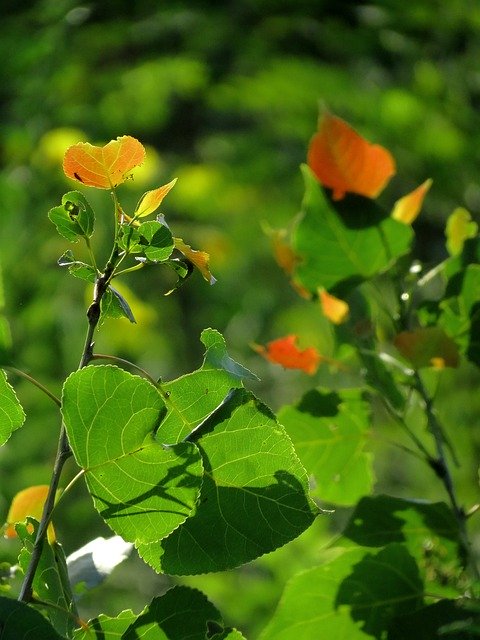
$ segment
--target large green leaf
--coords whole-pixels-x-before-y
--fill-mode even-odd
[[[44,544],[38,567],[33,582],[33,589],[38,599],[53,605],[45,608],[45,614],[55,629],[62,635],[71,636],[77,621],[77,612],[68,576],[66,561],[62,546],[56,542],[52,544]],[[23,546],[19,556],[19,564],[24,573],[27,571],[37,533],[38,523],[31,518],[27,518],[27,523],[18,523],[15,528],[18,535],[22,542]]]
[[[460,539],[457,523],[449,507],[443,502],[431,503],[384,496],[364,497],[358,504],[353,513],[337,544],[349,546],[353,544],[365,547],[382,547],[394,542],[402,542],[422,569],[425,580],[435,582],[435,591],[439,592],[440,586],[436,580],[439,570],[443,577],[441,581],[447,590],[449,578],[455,580],[462,563]]]
[[[0,369],[0,446],[4,444],[10,437],[13,431],[21,427],[25,419],[25,415],[22,407],[16,395],[14,390],[8,382],[4,371]]]
[[[413,234],[410,226],[401,223],[386,215],[373,200],[351,195],[336,204],[326,195],[308,167],[303,167],[306,190],[303,205],[303,216],[295,230],[294,239],[294,250],[300,259],[295,274],[296,279],[305,287],[316,294],[318,287],[324,287],[335,292],[341,296],[346,294],[350,287],[385,270],[400,256],[409,251]]]
[[[287,406],[280,410],[277,418],[285,427],[294,444],[296,451],[308,474],[313,477],[314,494],[323,500],[341,505],[352,505],[363,495],[370,493],[373,482],[372,455],[363,451],[369,432],[370,416],[369,407],[359,390],[352,389],[335,392],[330,392],[323,390],[311,390],[294,406]]]
[[[181,443],[171,446],[164,446],[156,440],[156,431],[166,409],[157,388],[144,379],[132,375],[114,366],[106,365],[85,368],[72,374],[65,382],[62,401],[62,411],[70,444],[78,464],[84,469],[87,484],[97,509],[112,529],[128,541],[149,543],[162,538],[170,533],[189,516],[198,497],[202,479],[202,462],[198,451],[192,443]]]
[[[46,619],[37,611],[33,608],[19,601],[0,596],[0,638],[7,640],[65,640],[65,636],[60,636]]]
[[[287,585],[277,610],[270,622],[260,636],[260,640],[312,640],[318,638],[331,638],[337,640],[360,640],[372,638],[385,639],[396,617],[422,606],[423,588],[415,561],[403,545],[394,543],[375,553],[359,548],[346,550],[333,560],[295,576]]]
[[[318,510],[308,497],[308,484],[305,472],[296,455],[290,440],[276,421],[270,410],[244,389],[235,389],[222,407],[213,413],[194,436],[202,455],[205,472],[204,482],[195,514],[160,544],[137,544],[140,555],[157,570],[175,574],[195,574],[232,568],[270,551],[295,538],[311,524]]]
[[[88,629],[78,629],[74,635],[74,640],[116,640],[123,639],[160,640],[204,640],[212,635],[215,630],[223,628],[222,618],[217,610],[200,591],[179,585],[162,596],[154,599],[140,614],[136,615],[130,610],[124,611],[114,618],[102,614],[88,622]]]

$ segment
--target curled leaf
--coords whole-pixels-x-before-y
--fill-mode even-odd
[[[433,182],[432,179],[427,179],[418,187],[403,197],[396,201],[392,213],[392,218],[405,224],[412,224],[419,215],[424,199]]]
[[[49,489],[48,485],[35,485],[27,488],[17,493],[13,499],[7,517],[6,527],[4,533],[5,537],[10,538],[18,537],[15,528],[15,523],[26,521],[27,516],[33,517],[40,522],[43,508]],[[49,544],[53,544],[56,540],[55,529],[50,522],[47,532]]]
[[[296,345],[297,339],[297,335],[289,335],[270,342],[266,346],[258,345],[252,345],[255,351],[271,362],[282,366],[289,369],[299,369],[312,376],[317,370],[322,358],[315,348],[309,347],[304,350],[300,350]]]
[[[134,216],[136,218],[144,217],[149,215],[155,211],[160,205],[164,198],[176,183],[177,179],[175,178],[174,180],[154,190],[148,191],[142,196],[137,205]]]
[[[144,162],[145,150],[142,144],[136,139],[130,136],[121,136],[101,147],[92,145],[88,143],[78,143],[68,148],[64,156],[63,167],[66,176],[87,186],[103,189],[110,189],[124,182],[129,176],[132,169]]]
[[[344,301],[330,294],[324,289],[319,289],[319,297],[323,313],[333,324],[341,324],[346,321],[349,314],[349,305]]]
[[[447,220],[445,232],[446,238],[446,246],[450,255],[455,256],[462,252],[465,241],[476,236],[478,232],[478,226],[476,222],[472,221],[471,214],[464,208],[458,206],[452,213]]]
[[[205,280],[212,285],[216,283],[216,278],[211,274],[209,264],[210,257],[209,254],[203,251],[194,250],[181,239],[179,238],[173,238],[175,247],[177,249],[199,270]]]
[[[333,200],[341,200],[347,192],[354,193],[371,198],[377,197],[384,188],[389,180],[396,173],[396,167],[394,159],[386,149],[380,146],[369,142],[361,136],[343,120],[326,112],[319,122],[319,129],[310,142],[308,153],[308,164],[322,185],[333,190]]]

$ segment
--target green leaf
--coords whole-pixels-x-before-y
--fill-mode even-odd
[[[279,422],[284,426],[294,445],[297,453],[308,474],[313,477],[313,493],[322,500],[336,504],[348,506],[354,504],[361,496],[371,492],[374,479],[372,465],[372,455],[363,451],[369,435],[370,415],[369,406],[362,397],[361,391],[353,389],[334,392],[319,389],[307,392],[297,405],[282,408],[278,415]]]
[[[65,640],[65,637],[59,635],[46,619],[37,611],[32,607],[21,602],[0,596],[0,625],[1,637],[7,640]]]
[[[126,299],[116,289],[109,285],[108,290],[112,295],[113,293],[113,298],[117,301],[122,311],[124,317],[125,317],[132,323],[136,323],[133,313]]]
[[[358,504],[353,513],[337,545],[348,546],[353,544],[365,547],[382,547],[394,542],[402,542],[423,570],[425,579],[435,583],[433,587],[437,593],[440,587],[437,577],[446,585],[451,577],[453,580],[462,564],[462,553],[458,525],[449,507],[444,502],[432,503],[401,499],[388,496],[364,497]],[[451,574],[449,575],[446,567],[450,568]]]
[[[321,636],[326,638],[356,640],[387,638],[397,616],[421,606],[423,589],[416,564],[405,548],[399,544],[392,544],[374,554],[365,549],[357,548],[346,550],[332,560],[295,576],[287,585],[274,616],[261,634],[259,640],[312,640]]]
[[[235,629],[229,628],[230,629],[225,629],[222,633],[212,636],[211,640],[246,640],[244,636],[243,636],[241,632]]]
[[[324,192],[316,179],[307,167],[303,167],[306,190],[303,205],[303,217],[298,224],[293,238],[294,250],[300,259],[294,275],[302,286],[316,294],[319,287],[324,287],[342,298],[353,286],[387,269],[400,256],[408,252],[413,236],[411,227],[394,220],[381,210],[373,200],[351,195],[338,202],[334,203]]]
[[[305,472],[296,455],[290,440],[267,407],[259,402],[253,395],[242,389],[235,389],[226,403],[207,420],[198,436],[198,446],[202,456],[205,472],[200,498],[194,514],[182,525],[160,544],[147,544],[137,545],[140,555],[158,571],[183,575],[230,569],[276,549],[299,535],[313,522],[318,510],[308,497],[308,482]]]
[[[139,615],[135,615],[131,610],[124,611],[114,618],[102,614],[88,623],[88,629],[77,630],[74,636],[74,640],[116,640],[123,639],[160,640],[203,640],[212,635],[208,633],[211,627],[223,627],[223,622],[218,611],[200,591],[183,586],[177,586],[170,590],[162,596],[154,599]]]
[[[78,617],[68,576],[66,561],[62,546],[56,542],[52,544],[44,544],[39,564],[33,582],[33,589],[38,599],[53,604],[53,607],[45,607],[45,613],[54,628],[61,634],[70,637]],[[28,517],[26,523],[17,523],[15,529],[23,545],[19,558],[19,564],[25,575],[29,564],[38,528],[38,522],[32,518]]]
[[[67,267],[70,274],[77,278],[92,283],[96,281],[97,273],[94,267],[81,261],[76,260],[72,251],[67,249],[57,261],[58,266]]]
[[[23,425],[25,418],[25,414],[14,390],[8,382],[5,372],[0,369],[0,446],[6,443],[13,431],[19,428]]]
[[[156,221],[149,221],[141,224],[138,228],[138,232],[140,236],[140,242],[144,247],[143,251],[146,258],[151,261],[156,262],[166,261],[170,256],[174,247],[174,242],[170,231],[168,227]]]
[[[94,212],[83,194],[77,191],[72,191],[65,194],[62,198],[62,205],[52,208],[48,214],[49,218],[56,227],[59,234],[71,242],[76,242],[79,237],[90,238],[93,233],[94,227]]]
[[[456,601],[444,599],[424,607],[412,613],[400,617],[390,631],[389,640],[410,640],[415,637],[424,640],[472,640],[480,637],[480,610],[478,601]]]
[[[446,246],[450,255],[455,256],[461,253],[463,249],[465,241],[476,236],[478,232],[478,226],[476,222],[472,221],[471,214],[464,208],[458,206],[448,218],[445,231],[446,239]]]
[[[181,287],[194,271],[194,264],[187,260],[182,260],[177,258],[173,258],[168,260],[163,263],[167,265],[177,274],[177,281],[175,284],[165,295],[169,295]]]
[[[214,329],[209,328],[202,331],[200,339],[207,349],[205,353],[204,361],[202,369],[222,369],[231,374],[232,376],[241,380],[245,379],[258,381],[260,379],[257,376],[242,365],[233,360],[228,354],[225,341],[222,335]]]
[[[156,432],[166,409],[157,389],[147,381],[113,366],[105,365],[85,368],[70,375],[63,386],[62,411],[71,447],[77,462],[84,470],[87,484],[96,508],[112,529],[127,541],[148,543],[159,540],[170,533],[189,516],[198,497],[202,479],[202,462],[195,445],[186,443],[165,447],[156,440]]]

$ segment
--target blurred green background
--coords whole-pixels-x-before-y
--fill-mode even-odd
[[[389,148],[397,160],[398,172],[380,199],[387,206],[430,176],[435,181],[416,225],[418,254],[426,262],[444,257],[443,222],[456,206],[466,206],[477,220],[480,212],[480,4],[475,0],[434,0],[366,2],[323,0],[187,1],[107,0],[82,3],[72,0],[4,1],[0,31],[0,110],[0,259],[3,275],[3,309],[10,323],[16,363],[58,393],[63,379],[78,364],[85,328],[85,287],[55,265],[69,243],[58,237],[46,214],[74,185],[64,177],[60,164],[66,147],[80,140],[99,144],[126,133],[146,144],[148,161],[118,193],[127,211],[143,192],[178,177],[178,182],[161,207],[173,232],[194,247],[208,251],[217,284],[211,288],[196,273],[179,292],[165,298],[173,276],[158,269],[125,277],[122,291],[131,302],[139,325],[109,321],[98,335],[97,350],[132,359],[156,376],[171,378],[197,367],[201,360],[200,330],[210,325],[225,334],[231,354],[263,378],[253,389],[276,410],[310,387],[313,379],[266,364],[249,347],[295,331],[303,343],[326,347],[317,309],[297,297],[276,265],[262,226],[285,227],[299,210],[303,189],[298,167],[304,160],[321,101],[369,139]],[[341,511],[320,520],[300,541],[237,572],[188,580],[210,595],[231,622],[254,637],[272,611],[285,579],[298,568],[312,565],[345,514]],[[26,424],[0,453],[0,514],[3,521],[11,498],[21,487],[48,482],[59,424],[53,405],[32,387],[18,381],[16,387],[29,416]],[[456,472],[463,501],[479,500],[475,472],[480,450],[478,373],[467,366],[443,376],[439,409],[459,445],[463,466]],[[84,614],[115,613],[126,607],[137,609],[172,583],[169,578],[155,576],[133,556],[100,591],[84,599]],[[390,424],[374,440],[379,490],[401,495],[445,499],[430,473],[383,442],[397,436]],[[97,535],[109,535],[79,483],[59,509],[57,529],[68,553]],[[108,192],[83,190],[105,223],[94,239],[97,253],[106,257],[111,210]],[[1,543],[2,557],[14,559],[14,543]]]

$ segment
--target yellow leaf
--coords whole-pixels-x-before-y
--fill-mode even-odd
[[[412,224],[419,214],[425,197],[432,184],[432,179],[428,179],[414,190],[396,201],[391,216],[396,220],[405,224]]]
[[[177,182],[176,177],[173,181],[154,190],[148,191],[142,196],[137,205],[134,215],[135,218],[138,218],[147,216],[154,212],[160,205],[164,198]]]
[[[181,239],[179,238],[173,238],[175,246],[185,257],[199,269],[204,279],[212,285],[217,281],[210,271],[209,264],[210,257],[208,253],[203,251],[194,250]]]
[[[465,240],[475,237],[478,231],[478,226],[476,222],[472,221],[470,213],[465,209],[461,207],[455,209],[449,217],[447,221],[445,233],[447,239],[446,244],[447,249],[450,255],[455,256],[462,252]]]
[[[349,312],[349,307],[346,302],[330,294],[326,290],[322,289],[319,292],[319,297],[323,313],[333,324],[342,324],[348,318]]]
[[[35,485],[27,488],[17,493],[13,499],[7,517],[5,532],[5,537],[9,538],[13,538],[17,536],[14,525],[16,523],[25,521],[28,516],[33,517],[39,522],[42,516],[43,508],[49,489],[48,485]],[[55,532],[52,522],[48,527],[47,534],[49,543],[53,544],[56,540]]]

